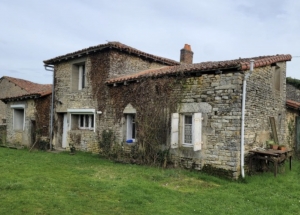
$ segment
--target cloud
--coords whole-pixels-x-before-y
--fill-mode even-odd
[[[149,53],[173,59],[179,61],[179,51],[185,43],[190,43],[194,52],[194,62],[224,60],[234,59],[240,57],[247,57],[278,54],[290,54],[299,56],[300,45],[298,41],[300,33],[300,16],[298,10],[300,6],[300,1],[287,0],[283,1],[275,0],[258,1],[238,0],[220,0],[202,1],[191,0],[181,1],[177,0],[169,1],[151,0],[147,1],[133,0],[124,1],[120,0],[111,1],[107,0],[98,1],[92,0],[39,1],[35,0],[21,1],[14,1],[2,0],[0,4],[0,19],[6,21],[0,23],[2,34],[0,44],[0,66],[3,71],[18,71],[39,82],[52,82],[52,77],[43,69],[43,61],[61,55],[109,41],[118,41]],[[300,66],[300,58],[294,58],[288,65],[288,75],[300,79],[298,71]]]

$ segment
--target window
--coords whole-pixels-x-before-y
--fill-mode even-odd
[[[69,122],[67,122],[68,126],[68,129],[72,130],[76,130],[80,129],[85,130],[94,130],[95,133],[96,129],[95,118],[96,117],[95,113],[96,113],[95,109],[67,109],[67,113],[70,114]]]
[[[94,128],[94,115],[92,114],[71,114],[71,129],[73,130],[82,129],[89,130],[93,130]]]
[[[72,70],[72,90],[76,91],[77,90],[81,90],[86,87],[86,70],[84,62],[79,64],[74,64]]]
[[[94,115],[90,114],[84,114],[82,115],[78,115],[78,122],[79,126],[77,126],[81,129],[87,129],[92,130],[94,127]]]
[[[281,71],[279,66],[277,66],[275,67],[274,76],[274,87],[277,91],[281,91]]]
[[[78,89],[80,90],[84,88],[85,88],[85,74],[86,76],[85,69],[85,65],[83,64],[84,65],[79,65],[78,68],[79,74],[79,78]]]
[[[183,134],[183,144],[191,145],[192,143],[192,116],[190,115],[184,115],[184,119]]]
[[[127,114],[126,117],[126,141],[130,142],[131,139],[133,143],[134,141],[135,143],[136,133],[136,127],[135,118],[135,114]]]
[[[25,116],[24,109],[20,108],[16,108],[12,111],[14,111],[13,120],[13,126],[14,130],[24,130],[24,120]]]
[[[202,114],[200,113],[186,114],[172,113],[171,126],[171,148],[176,148],[180,145],[184,147],[193,147],[194,151],[197,151],[201,149],[202,129]]]

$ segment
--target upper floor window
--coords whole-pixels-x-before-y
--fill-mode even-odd
[[[76,91],[77,90],[81,90],[86,87],[86,68],[85,63],[81,63],[77,64],[74,64],[72,70],[72,90]]]

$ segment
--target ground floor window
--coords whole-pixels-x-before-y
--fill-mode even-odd
[[[93,130],[94,128],[94,114],[71,114],[71,123],[72,121],[71,128],[73,130],[79,129],[86,130]]]
[[[25,116],[25,112],[24,109],[19,108],[17,109],[12,110],[14,111],[13,116],[13,126],[14,130],[23,130],[24,128],[25,118],[24,120]]]
[[[195,152],[201,149],[202,129],[202,114],[200,113],[174,113],[172,114],[171,123],[171,147],[173,148],[177,148],[178,146],[189,147],[193,147]]]
[[[183,120],[184,119],[183,136],[183,143],[186,144],[190,144],[191,146],[192,142],[192,134],[193,122],[192,117],[193,119],[192,115],[184,115],[184,116]]]
[[[90,114],[83,114],[78,116],[78,120],[79,128],[82,129],[88,129],[92,130],[94,127],[94,115]]]
[[[131,142],[132,139],[132,142],[135,142],[136,134],[136,127],[135,118],[135,114],[127,114],[126,117],[126,140],[127,142]]]

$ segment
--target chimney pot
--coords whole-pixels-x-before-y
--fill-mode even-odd
[[[193,62],[193,53],[191,49],[191,46],[189,44],[185,44],[183,49],[181,49],[180,58],[180,62],[183,63],[188,64],[192,64]]]

